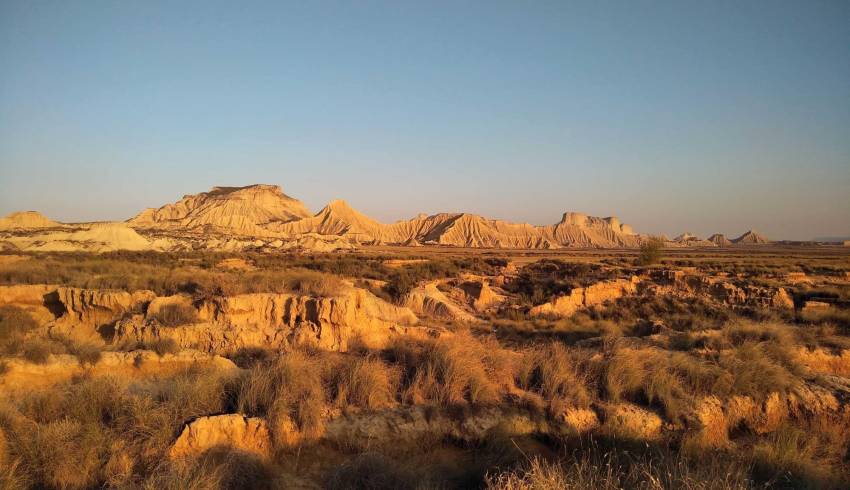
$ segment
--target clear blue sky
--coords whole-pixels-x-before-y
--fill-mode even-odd
[[[850,1],[671,1],[291,2],[23,1],[0,0],[0,214],[32,208],[60,221],[125,219],[146,207],[157,206],[215,186],[274,182],[315,210],[337,197],[379,220],[392,221],[422,212],[463,211],[538,224],[557,222],[564,209],[620,218],[642,232],[739,234],[752,226],[774,238],[804,239],[824,235],[850,235]]]

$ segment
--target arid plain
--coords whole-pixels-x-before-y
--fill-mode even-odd
[[[551,225],[516,224],[463,213],[442,213],[383,225],[336,200],[315,214],[275,185],[221,187],[146,211],[121,223],[58,223],[35,212],[16,213],[0,221],[0,481],[2,488],[487,488],[492,489],[625,488],[847,488],[850,465],[850,250],[845,244],[772,242],[760,234],[660,237],[644,235],[615,219],[565,212]]]

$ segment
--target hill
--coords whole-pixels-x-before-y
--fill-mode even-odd
[[[287,196],[278,185],[253,185],[244,187],[215,187],[208,192],[185,196],[175,203],[165,205],[157,209],[147,209],[127,222],[136,228],[166,229],[192,231],[208,230],[235,233],[246,235],[263,235],[265,231],[264,227],[272,223],[285,222],[310,217],[310,212],[301,201]]]
[[[63,226],[59,223],[51,220],[40,213],[32,211],[13,212],[0,220],[0,230],[23,229],[47,228]]]
[[[766,237],[753,230],[749,230],[740,236],[731,240],[735,244],[767,244],[771,241]]]

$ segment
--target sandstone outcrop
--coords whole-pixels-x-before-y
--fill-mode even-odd
[[[710,284],[707,289],[717,300],[730,305],[745,306],[765,308],[773,308],[794,309],[794,304],[793,300],[785,288],[766,287],[747,285],[740,287],[730,282],[724,281],[719,281]]]
[[[168,454],[172,458],[179,458],[197,456],[210,449],[222,447],[243,451],[265,458],[270,456],[272,447],[269,429],[264,419],[253,417],[246,417],[241,414],[226,414],[214,416],[200,417],[187,425],[170,449]]]
[[[0,286],[0,306],[9,305],[25,310],[40,325],[44,325],[64,313],[64,308],[54,293],[58,287],[49,285],[13,285],[11,286]]]
[[[605,281],[583,288],[574,288],[569,294],[558,297],[552,301],[534,307],[529,310],[529,316],[554,316],[567,317],[572,315],[581,308],[592,306],[633,294],[637,292],[637,284],[641,281],[635,275],[628,279],[619,279],[611,281]]]
[[[57,311],[61,313],[51,330],[57,332],[81,338],[93,337],[97,334],[107,337],[112,327],[125,313],[140,309],[154,299],[155,295],[152,291],[142,290],[129,293],[125,291],[109,290],[93,290],[65,287],[59,287],[53,292],[48,294],[46,299],[59,307]]]
[[[453,301],[441,291],[438,288],[439,281],[425,284],[414,289],[405,298],[404,305],[409,308],[418,315],[424,315],[441,319],[472,322],[477,320],[475,317]]]
[[[173,327],[163,326],[155,320],[157,311],[166,304],[192,305],[187,295],[153,299],[148,309],[147,318],[136,314],[117,323],[115,330],[115,341],[130,340],[145,342],[168,337],[184,347],[192,347],[211,352],[232,352],[242,347],[263,346],[276,348],[298,345],[313,345],[321,349],[347,351],[354,343],[376,348],[384,347],[392,336],[405,334],[416,328],[417,318],[409,309],[392,305],[361,289],[349,288],[334,296],[322,297],[283,293],[261,293],[211,298],[197,303],[198,316],[197,323]]]

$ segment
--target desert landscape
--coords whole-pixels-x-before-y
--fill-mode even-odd
[[[382,225],[336,200],[315,214],[273,184],[239,188],[221,187],[140,213],[124,222],[58,223],[34,211],[10,214],[0,222],[0,476],[3,488],[449,488],[526,489],[573,488],[847,488],[850,471],[850,249],[842,244],[774,243],[752,231],[730,241],[718,234],[705,240],[686,233],[674,239],[639,234],[613,217],[598,218],[568,211],[554,226],[515,224],[462,213],[445,213]]]
[[[539,0],[535,1],[0,0],[0,490],[850,490],[850,0],[648,1]]]

